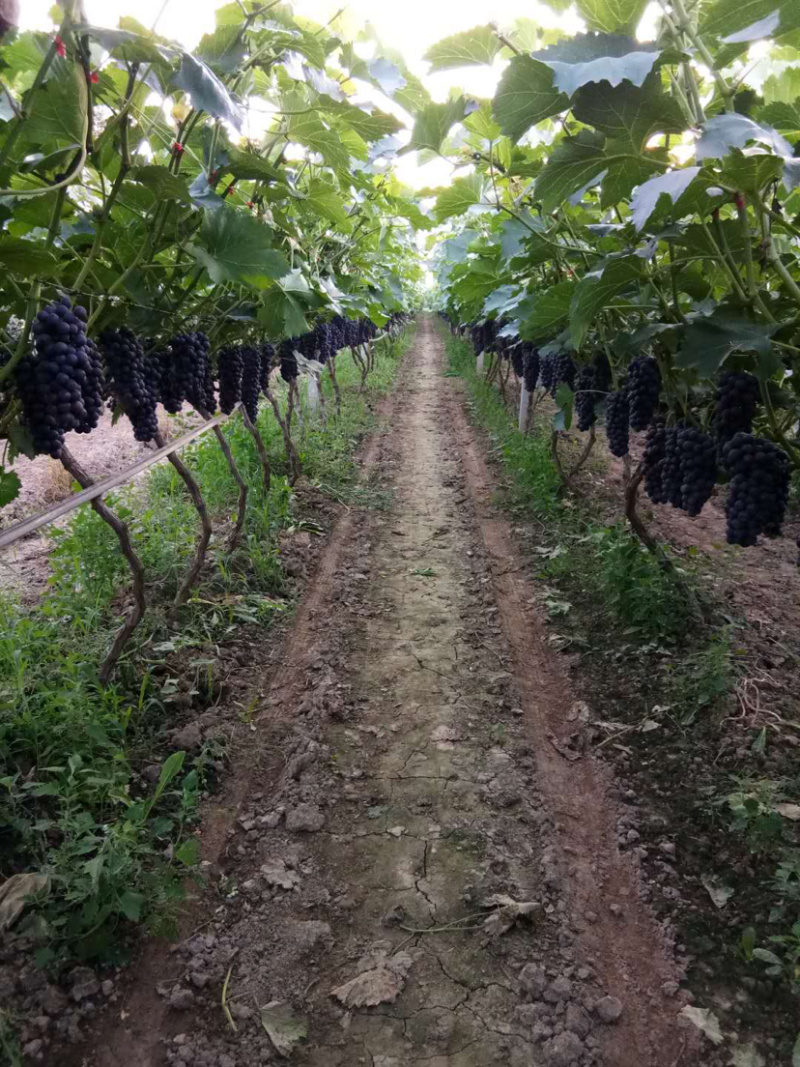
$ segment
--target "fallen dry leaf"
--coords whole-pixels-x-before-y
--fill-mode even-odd
[[[50,885],[50,879],[48,875],[32,873],[14,874],[0,886],[0,931],[11,927],[23,912],[29,897],[42,891],[49,891]]]
[[[261,1022],[273,1045],[278,1054],[285,1058],[290,1056],[296,1045],[308,1037],[308,1023],[304,1017],[294,1015],[286,1002],[273,1001],[261,1008]]]
[[[718,1045],[722,1043],[724,1039],[717,1016],[708,1009],[686,1005],[679,1014],[694,1024],[713,1044]]]
[[[330,994],[349,1007],[374,1006],[381,1003],[392,1003],[402,990],[407,975],[413,963],[412,957],[407,952],[399,952],[390,957],[379,955],[376,960],[377,965],[371,969],[363,972],[348,982],[333,990]]]
[[[495,894],[486,900],[484,907],[496,909],[484,922],[483,927],[492,937],[498,937],[510,930],[520,918],[529,918],[541,910],[541,904],[533,901],[525,902],[519,902],[505,894]]]

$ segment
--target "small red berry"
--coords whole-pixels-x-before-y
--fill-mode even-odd
[[[56,50],[57,54],[62,58],[66,56],[66,47],[62,38],[57,34],[55,38]]]
[[[173,151],[179,154],[184,151],[184,147],[179,141],[175,141],[172,146]]]
[[[99,76],[97,71],[92,71],[89,76],[89,82],[96,85],[99,81]]]
[[[741,210],[745,208],[746,204],[746,199],[743,193],[736,193],[734,199],[737,209]]]
[[[249,208],[253,208],[255,206],[254,205],[253,201],[248,201],[246,206]]]

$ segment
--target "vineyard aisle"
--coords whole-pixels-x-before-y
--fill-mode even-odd
[[[171,953],[157,949],[132,969],[130,984],[73,1061],[99,1067],[145,1067],[166,1062],[211,1067],[246,1067],[279,1060],[273,1042],[296,1060],[319,1067],[463,1067],[606,1064],[615,1067],[675,1067],[699,1062],[691,1034],[678,1024],[677,970],[665,936],[639,900],[636,869],[618,852],[612,780],[590,757],[572,763],[558,752],[558,734],[568,730],[575,700],[514,551],[508,524],[493,508],[484,454],[463,412],[460,382],[443,376],[443,345],[433,321],[423,318],[387,412],[391,432],[375,438],[366,461],[381,487],[393,490],[390,510],[350,511],[335,534],[252,738],[267,770],[242,783],[228,835],[209,829],[203,855],[211,861],[207,892],[187,921],[187,941]],[[309,1040],[293,1047],[305,1021]]]

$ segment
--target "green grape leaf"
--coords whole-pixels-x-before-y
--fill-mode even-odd
[[[661,53],[651,44],[641,44],[631,37],[611,34],[579,34],[573,38],[561,41],[543,50],[533,52],[532,56],[549,67],[553,72],[553,81],[555,88],[571,97],[584,84],[606,81],[612,86],[617,86],[624,80],[640,87],[652,70]]]
[[[243,117],[240,107],[233,99],[225,86],[207,65],[194,56],[184,51],[180,69],[173,79],[173,85],[190,93],[193,107],[206,112],[213,117],[229,123],[238,131],[242,129]]]
[[[641,230],[655,210],[661,197],[668,196],[674,205],[701,171],[701,167],[689,167],[675,170],[651,179],[638,186],[630,202],[631,213],[636,229]]]
[[[522,322],[520,328],[520,337],[525,340],[538,341],[552,339],[566,323],[569,316],[572,298],[577,285],[575,281],[564,281],[534,295],[532,301],[532,311]]]
[[[568,97],[557,90],[553,82],[553,72],[547,65],[529,56],[522,55],[513,57],[500,80],[493,102],[494,115],[504,134],[516,141],[529,129],[543,120],[565,111],[569,105]]]
[[[433,103],[428,105],[417,114],[409,144],[400,151],[399,155],[422,149],[428,149],[438,152],[444,139],[455,124],[461,122],[467,114],[467,104],[463,95],[443,103]]]
[[[134,168],[131,172],[131,178],[151,190],[159,200],[175,199],[185,202],[189,202],[191,198],[184,180],[171,172],[167,166],[153,165],[147,165]]]
[[[393,134],[404,128],[403,123],[395,117],[375,108],[368,111],[345,101],[337,101],[323,94],[319,101],[320,109],[335,116],[361,137],[366,142],[373,143]]]
[[[780,15],[780,26],[769,34],[775,41],[800,28],[800,7],[795,0],[717,0],[717,2],[703,7],[699,27],[700,34],[719,37],[726,39],[737,36],[739,32],[756,25],[778,11]]]
[[[579,91],[573,105],[573,113],[577,119],[601,132],[612,142],[614,151],[638,154],[642,152],[649,138],[655,133],[682,133],[687,125],[676,100],[662,92],[659,73],[648,76],[640,88],[625,82],[613,87],[607,82],[585,87]],[[607,147],[608,154],[612,154],[612,147]]]
[[[318,177],[310,182],[307,191],[307,203],[321,216],[339,227],[341,231],[350,232],[352,226],[340,193],[331,185]]]
[[[797,136],[800,132],[800,98],[792,103],[782,102],[776,102],[768,104],[760,109],[758,116],[759,121],[774,128]]]
[[[348,172],[351,157],[337,134],[326,128],[316,112],[310,111],[304,114],[292,115],[289,120],[288,134],[291,139],[320,154],[327,165],[336,171]]]
[[[240,33],[240,27],[235,25],[220,25],[210,34],[205,34],[201,39],[197,48],[197,55],[215,71],[224,75],[231,74],[238,71],[246,54],[246,48],[244,35]]]
[[[480,203],[483,186],[483,176],[477,172],[465,177],[454,180],[451,185],[444,189],[437,198],[434,212],[437,222],[441,223],[452,217],[463,214],[472,206]]]
[[[431,72],[440,71],[472,65],[491,65],[502,46],[495,31],[490,26],[482,26],[444,38],[428,49],[423,58],[431,64]]]
[[[552,211],[567,198],[597,181],[607,172],[608,166],[603,148],[605,138],[589,130],[582,130],[573,138],[562,142],[556,146],[536,180],[535,193],[546,211]]]
[[[708,119],[696,144],[696,159],[700,161],[710,158],[723,158],[734,148],[741,148],[753,141],[766,145],[777,155],[791,157],[794,149],[776,130],[769,126],[762,125],[744,115],[733,113],[724,113]]]
[[[67,59],[58,59],[53,68],[54,72],[36,94],[35,107],[23,128],[25,140],[28,144],[45,147],[51,150],[57,146],[70,146],[83,144],[86,132],[88,99],[86,79],[79,64]]]
[[[599,31],[603,33],[613,33],[619,31],[634,32],[643,12],[648,0],[577,0],[578,11],[586,22],[589,29]]]
[[[779,324],[759,324],[724,316],[697,319],[685,327],[681,347],[675,362],[678,369],[695,368],[704,377],[712,376],[730,354],[741,351],[754,352],[762,359],[772,360],[771,335],[779,328]]]
[[[36,275],[52,275],[58,272],[59,263],[53,253],[30,240],[6,237],[0,240],[0,264],[15,274],[30,277]]]
[[[641,280],[641,261],[635,258],[615,260],[608,264],[601,273],[595,272],[585,275],[578,283],[574,290],[571,301],[569,319],[570,337],[575,348],[579,348],[583,342],[590,327],[603,308],[609,306],[613,298],[629,286]]]
[[[199,236],[199,242],[188,246],[195,258],[207,269],[212,280],[217,283],[228,281],[244,281],[263,288],[263,279],[279,279],[289,272],[289,265],[282,252],[270,247],[272,231],[249,214],[231,207],[226,206],[220,210],[207,212]]]

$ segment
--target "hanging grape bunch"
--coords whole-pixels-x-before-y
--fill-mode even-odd
[[[534,393],[539,376],[540,366],[539,350],[527,341],[524,357],[524,364],[523,368],[525,387],[529,393]]]
[[[22,405],[24,420],[30,432],[36,451],[58,459],[64,444],[64,433],[71,431],[87,433],[97,425],[103,406],[104,383],[101,363],[96,350],[85,334],[86,310],[79,306],[73,308],[68,296],[45,306],[37,315],[33,323],[34,350],[21,361],[16,372],[17,387]]]
[[[788,455],[771,441],[739,431],[723,448],[723,460],[732,477],[726,507],[728,543],[746,546],[756,545],[759,534],[779,536],[788,500],[790,473]]]
[[[216,403],[213,393],[213,380],[210,384],[207,377],[209,358],[209,341],[206,335],[200,332],[177,334],[170,342],[171,357],[168,364],[167,382],[164,387],[164,394],[173,406],[177,403],[177,410],[180,410],[181,402],[186,400],[196,408],[210,412],[214,410]],[[164,405],[168,411],[173,410],[164,399]]]
[[[220,409],[224,414],[229,415],[237,404],[242,398],[242,379],[244,364],[242,349],[238,346],[229,345],[222,348],[218,354],[219,401]]]
[[[571,389],[574,388],[577,370],[572,358],[566,353],[561,353],[555,359],[553,375],[553,379],[550,386],[551,395],[555,398],[559,384],[564,383]]]
[[[137,441],[148,442],[158,433],[157,407],[158,393],[154,383],[148,378],[144,352],[141,342],[128,328],[105,330],[100,337],[100,343],[105,361],[109,390],[114,399],[123,409],[130,421]]]
[[[595,406],[596,402],[595,383],[595,371],[593,367],[589,366],[581,368],[577,375],[575,382],[575,408],[577,427],[582,432],[588,431],[596,422]]]
[[[629,450],[629,400],[627,391],[623,390],[609,395],[606,404],[606,431],[609,449],[613,455],[621,458],[627,455]]]
[[[759,397],[759,383],[755,376],[746,372],[726,371],[720,378],[716,394],[716,406],[713,421],[713,428],[722,448],[738,432],[751,433]]]
[[[629,365],[627,390],[629,395],[629,425],[632,430],[639,431],[646,429],[650,422],[657,406],[661,383],[661,376],[657,362],[652,356],[638,356]]]
[[[692,517],[697,516],[711,495],[717,478],[716,449],[715,443],[711,436],[693,427],[686,427],[677,432],[677,441],[680,452],[681,496],[681,507]]]
[[[243,369],[241,384],[241,398],[249,419],[255,424],[258,414],[258,402],[260,389],[261,369],[261,354],[258,347],[245,345],[242,349]]]
[[[283,341],[280,348],[280,374],[282,379],[288,383],[296,379],[298,375],[298,366],[296,357],[294,353],[294,339],[289,338]]]
[[[666,456],[666,430],[663,421],[655,419],[648,428],[644,453],[644,479],[645,491],[652,502],[657,504],[668,503],[664,488],[664,468]]]
[[[510,351],[510,355],[514,372],[518,379],[524,379],[524,371],[525,355],[523,345],[517,343]]]
[[[556,369],[555,364],[555,357],[552,352],[540,357],[540,380],[541,386],[545,392],[551,392],[554,386]]]

